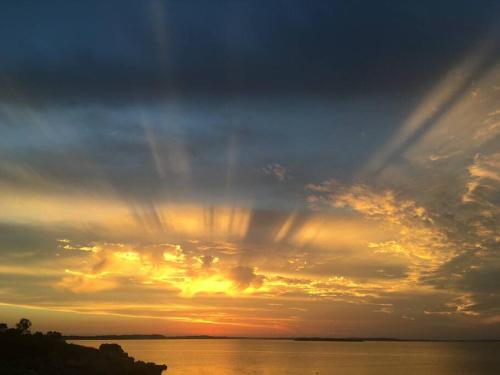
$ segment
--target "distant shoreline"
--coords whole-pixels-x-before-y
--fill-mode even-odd
[[[193,339],[232,340],[275,340],[298,341],[335,342],[500,342],[500,339],[413,339],[361,337],[344,338],[326,337],[249,337],[227,336],[210,336],[204,335],[182,336],[149,335],[133,334],[127,335],[94,335],[90,336],[76,335],[71,335],[63,336],[63,339],[76,341],[83,340],[189,340]]]

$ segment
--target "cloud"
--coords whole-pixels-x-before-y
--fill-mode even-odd
[[[250,267],[240,266],[236,266],[229,271],[229,279],[233,281],[237,289],[244,290],[251,287],[255,289],[261,288],[263,284],[265,279],[263,275],[257,275],[254,269]]]
[[[337,208],[341,208],[348,207],[367,216],[377,218],[381,218],[396,224],[403,224],[415,220],[420,220],[424,222],[432,222],[425,209],[418,206],[413,200],[398,198],[393,190],[375,191],[364,185],[357,185],[347,186],[342,184],[335,180],[328,180],[318,185],[310,184],[305,187],[310,193],[308,197],[308,201],[315,205],[322,203]]]
[[[426,206],[417,203],[411,196],[412,190],[402,190],[398,192],[388,188],[376,188],[360,184],[347,185],[335,180],[328,180],[320,184],[307,185],[308,201],[317,210],[350,210],[369,220],[386,223],[387,229],[392,228],[392,238],[385,241],[373,241],[366,244],[373,252],[372,258],[376,261],[375,253],[387,258],[398,257],[409,267],[405,276],[392,283],[393,289],[407,292],[411,290],[427,293],[440,293],[448,299],[434,309],[425,309],[425,314],[453,317],[466,316],[479,322],[489,321],[498,315],[497,302],[499,294],[497,273],[500,269],[499,258],[495,251],[500,241],[498,234],[498,193],[500,189],[498,172],[499,168],[498,153],[488,154],[476,154],[471,165],[465,167],[466,174],[458,181],[463,181],[466,193],[458,186],[447,190],[447,195],[434,202],[433,195],[425,197]],[[433,186],[442,182],[436,179]]]
[[[211,266],[219,261],[219,258],[211,255],[204,255],[198,258],[197,258],[202,265],[202,267],[207,269],[211,267]]]
[[[488,197],[494,194],[497,194],[500,188],[500,153],[496,153],[488,156],[480,154],[475,155],[473,163],[467,168],[470,176],[469,180],[466,185],[467,190],[462,197],[462,202],[466,203],[473,202],[481,203],[490,206],[494,203],[488,201]]]
[[[456,243],[448,237],[447,233],[437,226],[430,213],[411,199],[400,197],[392,190],[377,191],[364,185],[357,185],[347,186],[333,180],[329,180],[319,185],[309,185],[308,189],[310,193],[309,201],[316,206],[320,204],[327,205],[336,209],[351,209],[363,216],[373,220],[383,222],[393,229],[393,238],[383,242],[368,242],[367,247],[373,250],[375,254],[382,254],[405,257],[409,268],[408,275],[402,280],[402,284],[416,284],[422,282],[425,277],[431,273],[438,271],[441,267],[456,256],[459,250]]]
[[[74,244],[68,239],[58,239],[57,241],[60,248],[64,250],[86,251],[97,252],[99,251],[97,247],[92,244],[86,245],[82,245]]]
[[[91,247],[93,251],[83,251],[89,255],[85,262],[66,270],[66,275],[56,283],[56,287],[70,290],[74,293],[95,293],[112,289],[121,289],[125,280],[129,284],[154,286],[167,285],[171,288],[177,290],[180,296],[193,297],[198,294],[223,294],[232,295],[238,292],[248,292],[248,289],[257,290],[262,287],[264,276],[255,274],[253,268],[240,266],[232,266],[232,260],[220,261],[220,258],[209,254],[204,254],[194,248],[186,252],[180,245],[172,244],[152,244],[146,245],[122,243],[97,243],[85,247]],[[64,240],[64,246],[74,250],[83,247],[74,245],[70,240]]]
[[[106,274],[89,274],[81,273],[76,271],[66,270],[68,276],[63,277],[56,285],[57,288],[68,289],[75,293],[95,293],[117,288],[119,284],[118,281],[106,277]]]
[[[281,165],[277,163],[270,163],[265,166],[262,170],[266,175],[268,175],[272,176],[281,182],[291,178],[288,174],[286,168]]]

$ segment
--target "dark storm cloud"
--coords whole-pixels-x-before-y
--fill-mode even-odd
[[[188,94],[202,94],[299,93],[339,95],[405,91],[426,88],[481,38],[495,18],[497,7],[496,1],[483,0],[471,7],[468,1],[379,2],[357,1],[310,2],[302,1],[216,1],[209,4],[203,1],[153,1],[130,1],[55,1],[48,3],[25,1],[4,3],[0,19],[2,50],[0,65],[3,100],[62,99],[69,101],[92,100],[100,98],[135,100],[139,98]]]

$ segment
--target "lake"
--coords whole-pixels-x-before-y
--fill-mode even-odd
[[[379,374],[389,375],[396,374],[452,375],[463,374],[500,374],[500,342],[331,342],[310,342],[283,340],[234,339],[230,340],[216,339],[180,339],[178,340],[123,340],[111,341],[87,340],[71,341],[77,344],[96,347],[105,342],[115,342],[136,359],[168,364],[169,368],[164,374],[181,375],[211,374],[222,375],[236,374],[240,375],[253,374],[273,375],[278,374],[300,375],[309,374],[348,375]]]

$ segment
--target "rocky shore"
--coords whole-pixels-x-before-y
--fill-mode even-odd
[[[29,332],[30,322],[24,319],[19,322],[16,328],[9,328],[4,324],[0,324],[0,375],[159,375],[167,369],[167,365],[159,365],[135,360],[122,350],[118,344],[102,344],[99,349],[66,343],[58,332],[50,332],[43,334],[38,332],[33,334]]]

